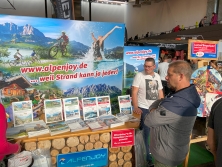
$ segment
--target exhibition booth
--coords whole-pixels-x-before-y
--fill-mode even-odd
[[[41,158],[35,153],[36,163],[41,163],[48,167],[48,158],[53,166],[98,166],[122,166],[127,167],[140,165],[145,156],[142,144],[139,140],[141,136],[137,136],[140,115],[133,114],[130,95],[126,91],[131,88],[133,79],[136,73],[143,71],[144,60],[149,57],[155,58],[157,73],[159,55],[161,46],[124,46],[125,25],[120,23],[91,22],[30,17],[18,16],[0,15],[0,19],[5,23],[0,25],[0,31],[4,31],[0,41],[0,100],[8,112],[8,124],[10,129],[7,133],[8,140],[15,141],[21,139],[23,144],[23,150],[30,151],[34,154],[37,149]],[[202,101],[201,105],[198,109],[198,117],[205,117],[209,115],[212,104],[215,100],[221,97],[220,93],[221,77],[217,71],[211,68],[203,67],[193,73],[191,82],[195,84]],[[218,41],[188,40],[188,59],[218,60]],[[48,131],[44,130],[46,126],[50,127]],[[43,150],[50,152],[45,154]]]

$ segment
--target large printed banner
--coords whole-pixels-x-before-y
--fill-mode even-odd
[[[93,22],[51,19],[32,17],[24,17],[18,16],[0,15],[0,93],[0,98],[6,107],[9,105],[9,98],[14,97],[24,101],[26,97],[35,100],[37,93],[40,98],[51,99],[69,97],[84,97],[92,97],[106,95],[110,95],[111,101],[119,95],[121,95],[122,87],[123,52],[124,40],[124,32],[125,28],[124,24],[116,23],[107,23]]]
[[[156,64],[156,68],[155,71],[157,72],[158,67],[159,51],[159,47],[143,46],[125,46],[124,49],[124,88],[130,88],[132,85],[133,79],[136,73],[140,72],[144,70],[144,63],[145,59],[149,57],[154,58]]]
[[[188,58],[191,59],[209,59],[211,60],[216,59],[218,58],[217,54],[218,50],[218,41],[214,41],[200,40],[193,40],[189,39],[188,44]]]

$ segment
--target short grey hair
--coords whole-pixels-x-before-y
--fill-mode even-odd
[[[182,74],[188,79],[186,80],[190,80],[191,79],[192,71],[190,64],[187,62],[182,60],[179,60],[175,61],[169,64],[169,68],[173,68],[173,72],[177,74]]]

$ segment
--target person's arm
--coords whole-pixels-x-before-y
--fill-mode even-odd
[[[162,106],[161,105],[156,109],[152,108],[154,109],[148,114],[147,115],[144,122],[145,124],[146,125],[150,127],[155,127],[163,125],[170,124],[176,122],[179,118],[180,120],[180,116],[168,110]]]
[[[164,94],[162,89],[160,90],[158,90],[159,95],[159,99],[160,99],[164,98]]]
[[[216,160],[216,147],[215,138],[214,129],[213,129],[209,127],[208,127],[207,142],[208,147],[209,145],[210,151],[213,155],[215,160]]]
[[[98,41],[97,40],[94,36],[93,32],[92,34],[91,32],[91,36],[94,42]]]
[[[18,143],[13,144],[9,142],[7,142],[6,135],[7,124],[6,119],[6,115],[5,110],[2,104],[0,104],[0,125],[1,123],[0,130],[0,135],[1,133],[0,140],[0,144],[1,142],[0,149],[0,155],[7,155],[15,153],[18,153],[20,150],[20,144]]]
[[[157,82],[158,82],[158,98],[160,99],[164,98],[163,88],[162,83],[159,75]]]
[[[139,87],[132,86],[132,100],[134,111],[136,114],[141,114],[142,112],[143,111],[139,108],[138,107],[138,93]]]
[[[102,37],[102,41],[104,41],[116,28],[121,29],[123,27],[116,26],[104,36]]]

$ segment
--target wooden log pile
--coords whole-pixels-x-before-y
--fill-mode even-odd
[[[126,147],[121,147],[113,148],[109,147],[109,167],[120,167],[118,166],[127,167],[132,167],[132,161],[131,163],[132,155],[132,151],[131,153],[132,147],[133,146],[124,146]]]
[[[103,148],[108,148],[109,152],[109,167],[117,167],[121,166],[126,167],[132,167],[132,165],[131,161],[132,155],[131,151],[132,147],[130,146],[118,148],[111,148],[110,145],[110,139],[111,141],[110,133],[103,133],[101,134],[95,134],[79,136],[64,138],[58,138],[50,140],[46,140],[34,142],[26,142],[24,146],[25,150],[30,151],[40,148],[45,148],[50,149],[50,153],[52,158],[52,166],[56,166],[57,161],[56,156],[59,154],[65,154],[73,152],[80,152],[85,150],[89,150]]]

